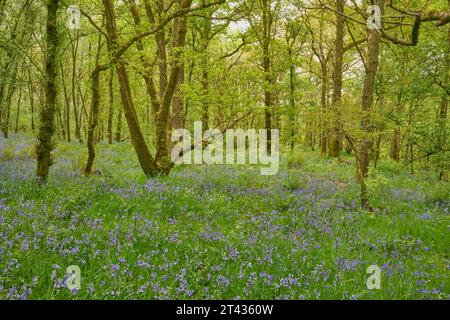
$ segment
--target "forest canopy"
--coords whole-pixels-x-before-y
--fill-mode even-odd
[[[449,87],[449,13],[446,1],[300,1],[180,1],[79,1],[76,5],[63,1],[13,1],[1,0],[0,113],[2,134],[6,139],[10,131],[35,132],[38,138],[37,150],[38,178],[46,179],[51,161],[52,139],[76,140],[88,146],[85,173],[90,174],[94,164],[96,143],[105,139],[109,142],[131,139],[144,175],[168,174],[173,166],[169,157],[171,145],[170,136],[173,129],[192,127],[194,121],[201,120],[204,129],[252,128],[281,129],[282,146],[293,151],[298,144],[319,151],[325,156],[337,157],[343,149],[356,155],[357,179],[362,186],[362,202],[367,202],[364,184],[371,159],[375,164],[384,152],[395,161],[403,160],[413,168],[414,162],[425,159],[432,162],[439,178],[447,178],[448,136],[447,116]],[[379,27],[367,28],[377,13]]]

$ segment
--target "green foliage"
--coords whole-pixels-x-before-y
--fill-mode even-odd
[[[289,152],[286,160],[288,168],[293,169],[297,168],[297,169],[302,167],[305,163],[305,160],[303,152],[301,152],[298,148],[291,151]]]
[[[0,269],[0,298],[57,299],[234,299],[447,299],[450,291],[448,271],[448,183],[435,181],[427,172],[416,176],[397,170],[398,164],[389,161],[372,171],[369,186],[374,212],[360,210],[353,166],[341,166],[338,161],[321,158],[318,154],[297,152],[303,165],[297,169],[284,169],[276,176],[269,177],[259,176],[257,168],[242,166],[192,166],[176,167],[169,177],[144,178],[135,164],[137,160],[128,143],[100,144],[98,165],[105,175],[86,178],[80,171],[74,171],[72,165],[84,157],[85,151],[78,143],[58,143],[55,152],[55,162],[49,182],[41,188],[34,179],[34,162],[25,156],[0,160],[0,170],[3,174],[0,184]],[[65,269],[71,265],[79,265],[82,275],[81,290],[71,293],[64,285]],[[382,274],[381,289],[373,291],[366,288],[366,268],[374,263],[380,266]],[[12,145],[27,143],[27,139],[15,137],[4,145],[2,152]]]
[[[14,158],[15,156],[14,147],[12,146],[8,146],[10,147],[7,147],[2,150],[1,157],[2,160],[10,160]]]
[[[426,201],[431,205],[435,205],[444,206],[448,207],[450,204],[450,195],[449,182],[441,181],[437,183],[435,183],[432,188],[431,186],[428,190],[426,194]]]
[[[20,148],[17,148],[16,146],[16,157],[21,158],[25,158],[36,159],[36,148],[35,144],[28,144],[26,145],[20,146]]]

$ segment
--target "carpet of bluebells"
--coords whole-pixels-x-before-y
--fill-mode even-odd
[[[375,212],[360,210],[358,200],[358,187],[354,181],[354,170],[351,155],[343,163],[306,154],[304,163],[293,169],[282,168],[277,176],[259,176],[259,168],[246,166],[194,166],[176,167],[169,177],[147,178],[142,174],[129,144],[98,145],[97,176],[87,178],[80,171],[86,151],[80,144],[56,143],[51,178],[46,186],[40,187],[34,177],[35,163],[32,150],[33,140],[20,136],[0,140],[0,299],[450,299],[450,281],[449,182],[436,182],[431,174],[418,172],[414,177],[397,165],[384,159],[369,180],[370,199]],[[375,264],[381,268],[381,290],[368,290],[366,267]],[[68,290],[66,270],[69,265],[78,265],[81,271],[81,289]]]

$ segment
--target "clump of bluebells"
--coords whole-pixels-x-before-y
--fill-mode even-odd
[[[449,232],[448,198],[436,198],[444,186],[401,174],[370,185],[371,199],[376,209],[374,213],[361,210],[358,205],[358,187],[354,182],[352,171],[324,161],[307,163],[300,169],[284,169],[276,176],[259,176],[257,168],[242,166],[198,166],[175,168],[169,177],[144,178],[135,164],[136,160],[127,144],[99,145],[98,165],[105,175],[87,178],[76,168],[85,151],[82,146],[61,144],[57,148],[49,184],[40,188],[34,178],[34,159],[25,156],[0,159],[0,299],[317,299],[448,299],[450,293],[448,247],[450,240]],[[381,289],[368,290],[366,268],[371,265],[379,265],[381,272]],[[67,268],[74,265],[81,270],[80,288],[71,289]],[[28,143],[24,138],[13,136],[13,140],[0,143],[0,148]]]

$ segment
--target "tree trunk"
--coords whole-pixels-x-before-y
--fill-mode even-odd
[[[101,35],[99,35],[97,50],[96,61],[96,67],[91,75],[91,91],[92,89],[91,107],[89,119],[89,125],[87,139],[88,157],[85,170],[85,174],[89,176],[92,172],[92,169],[95,157],[95,143],[96,145],[95,131],[98,124],[100,109],[99,111],[100,99],[99,86],[100,74],[102,71],[107,70],[108,66],[100,66],[99,62],[101,50]]]
[[[447,174],[448,167],[449,167],[447,156],[449,152],[444,150],[447,143],[447,120],[448,116],[449,94],[446,90],[443,90],[441,103],[440,105],[438,117],[439,127],[438,147],[440,151],[439,157],[440,157],[439,161],[438,176],[439,180],[442,180]],[[445,64],[443,82],[445,88],[450,88],[450,24],[447,32],[447,51],[445,59]],[[448,7],[450,11],[450,0],[448,0]]]
[[[59,128],[59,132],[58,130],[56,131],[58,136],[58,138],[63,138],[61,139],[66,140],[65,129],[65,123],[63,120],[63,116],[62,116],[60,108],[57,108],[56,113],[57,111],[57,119],[56,117],[57,123],[57,128]]]
[[[5,138],[8,138],[10,121],[11,109],[12,98],[16,89],[17,71],[17,65],[14,70],[12,78],[10,83],[9,84],[4,108],[3,113],[3,120],[1,129],[3,134]]]
[[[45,103],[43,107],[40,111],[40,127],[38,136],[37,155],[37,176],[41,182],[45,182],[48,176],[50,167],[52,163],[51,156],[51,152],[53,148],[52,139],[54,132],[54,119],[56,107],[57,89],[56,83],[57,79],[57,62],[56,64],[58,48],[57,12],[59,4],[59,0],[47,0],[47,22],[46,27],[47,31],[46,40],[45,77]]]
[[[209,55],[208,51],[210,39],[211,25],[211,21],[209,17],[202,20],[201,37],[200,41],[202,54],[200,59],[201,59],[200,65],[201,69],[201,80],[200,78],[201,86],[201,91],[202,95],[201,99],[202,105],[202,128],[204,132],[209,129],[210,98],[209,95]]]
[[[168,123],[170,112],[170,106],[176,87],[182,64],[183,55],[182,54],[185,44],[187,29],[187,19],[186,15],[178,16],[174,21],[174,32],[172,64],[171,72],[161,103],[160,111],[158,114],[156,125],[157,132],[156,141],[157,150],[156,151],[156,163],[158,167],[162,172],[167,174],[171,168],[172,164],[170,159],[168,137]],[[179,9],[186,10],[190,8],[192,0],[179,0]]]
[[[321,124],[320,122],[321,128],[321,137],[320,135],[321,141],[320,140],[321,151],[322,155],[326,155],[327,151],[328,122],[327,115],[327,93],[328,87],[327,83],[328,81],[327,66],[325,62],[322,62],[321,65]]]
[[[184,127],[184,99],[182,89],[183,84],[185,79],[184,75],[185,67],[183,61],[180,70],[176,91],[173,98],[172,105],[172,128],[179,129]]]
[[[155,38],[157,46],[158,65],[159,71],[159,97],[161,101],[168,82],[167,57],[166,44],[165,32],[164,28],[155,33]],[[156,17],[154,13],[150,4],[150,0],[144,0],[145,7],[147,16],[151,24],[155,24],[161,21],[166,13],[164,0],[156,0],[157,14]]]
[[[334,120],[329,146],[329,156],[335,158],[339,157],[341,146],[340,132],[341,130],[341,105],[342,93],[343,71],[344,43],[344,26],[345,22],[344,11],[344,0],[336,0],[336,33],[335,56],[333,76],[333,91],[331,108],[333,113]]]
[[[108,133],[107,132],[108,140],[108,144],[112,144],[113,142],[113,129],[114,107],[114,89],[113,85],[114,75],[114,69],[112,68],[111,67],[109,80],[108,84],[109,96],[109,104],[108,121],[108,125],[107,129]]]
[[[117,126],[115,136],[115,141],[119,142],[121,141],[122,133],[122,119],[123,111],[121,110],[120,109],[118,113]]]
[[[65,76],[64,66],[62,62],[62,60],[60,63],[62,84],[64,97],[64,110],[65,130],[62,131],[67,133],[67,141],[71,143],[71,138],[70,117],[70,104],[69,97],[67,91],[66,74]]]
[[[2,81],[1,77],[0,79],[0,128],[1,128],[3,116],[3,102],[4,92],[6,84],[6,81]]]
[[[289,80],[290,93],[289,97],[290,111],[289,127],[290,135],[290,147],[291,151],[293,151],[295,147],[296,122],[295,101],[295,66],[291,63],[290,69]],[[289,49],[290,55],[292,58],[292,53]]]
[[[82,92],[80,83],[78,82],[77,81],[77,85],[78,95],[77,96],[79,100],[78,103],[78,104],[80,107],[79,118],[78,122],[80,125],[80,134],[82,128],[84,131],[84,137],[87,137],[87,133],[86,126],[83,122],[83,115],[88,119],[87,113],[85,105],[85,97]]]
[[[202,64],[202,68],[201,83],[202,91],[201,89],[202,95],[201,99],[202,101],[202,127],[203,131],[205,131],[209,129],[209,115],[210,111],[209,104],[209,77],[208,64],[205,60]],[[206,60],[208,59],[203,59]]]
[[[378,68],[381,37],[377,30],[373,29],[368,29],[368,47],[365,76],[362,93],[361,108],[362,114],[361,129],[363,132],[363,136],[357,148],[356,153],[358,154],[356,163],[357,165],[356,176],[361,188],[361,205],[366,208],[370,208],[365,180],[367,178],[370,158],[370,151],[373,145],[373,139],[370,138],[370,134],[372,130],[371,118],[370,113],[372,108],[375,80]],[[377,0],[376,3],[380,8],[382,13],[384,12],[384,0]]]
[[[262,0],[262,22],[263,26],[262,43],[262,52],[264,79],[265,80],[264,87],[264,106],[265,104],[264,115],[265,129],[269,131],[272,127],[272,117],[273,99],[272,92],[274,83],[273,79],[271,63],[270,50],[272,37],[272,33],[273,19],[271,9],[271,2],[267,0]],[[270,133],[267,137],[267,151],[270,155],[271,151],[271,137]]]
[[[137,41],[136,46],[140,54],[140,59],[144,69],[142,73],[146,86],[147,94],[149,95],[151,106],[151,115],[155,121],[160,108],[160,96],[158,96],[155,85],[153,79],[153,66],[148,60],[145,55],[145,50],[142,41]],[[136,4],[133,0],[129,0],[128,5],[134,21],[136,28],[139,29],[141,22],[139,12]],[[160,78],[164,79],[159,83],[166,85],[166,80],[167,75],[161,73],[162,72],[167,72],[166,67],[166,62],[163,63],[159,63],[160,68]],[[150,15],[150,20],[154,22],[153,12],[152,14],[151,8],[148,3],[146,3],[148,15]],[[165,46],[164,50],[158,47],[158,53],[163,57],[159,59],[162,59],[165,61]],[[149,124],[150,116],[149,108],[147,106],[147,125]],[[164,33],[158,32],[157,38],[162,37],[164,38]],[[156,41],[159,44],[160,39]]]
[[[314,132],[314,128],[313,124],[311,120],[309,120],[306,125],[306,136],[305,138],[306,142],[306,146],[309,147],[313,152],[315,149],[315,145]]]
[[[138,117],[133,103],[128,75],[123,62],[119,60],[115,66],[118,78],[122,103],[123,104],[124,114],[128,124],[132,143],[136,152],[142,169],[145,175],[150,176],[157,175],[158,171],[153,158],[149,151],[147,144],[141,130]],[[105,14],[108,37],[108,49],[113,54],[117,48],[119,39],[117,31],[116,20],[114,5],[112,0],[102,0],[105,10]]]
[[[381,133],[379,133],[376,138],[375,141],[375,147],[374,164],[374,168],[377,168],[378,160],[380,159],[381,147]]]
[[[76,38],[75,45],[73,41],[72,42],[72,77],[71,81],[72,97],[72,102],[74,114],[75,122],[75,138],[79,140],[80,143],[82,143],[80,128],[79,118],[78,113],[78,109],[76,97],[76,75],[77,77],[76,69],[77,55],[79,43],[78,30],[76,32]]]
[[[401,129],[399,125],[397,125],[394,129],[392,134],[390,150],[390,158],[393,160],[398,162],[400,160],[401,138]],[[403,93],[401,89],[397,97],[397,103],[395,109],[395,110],[398,116],[399,115],[403,112],[403,107],[402,105],[403,101],[402,96],[403,98]]]
[[[409,143],[408,146],[408,157],[410,164],[410,169],[411,175],[414,175],[414,147],[412,143]]]
[[[393,160],[398,162],[400,159],[400,137],[401,139],[400,127],[396,126],[398,127],[394,128],[392,135],[390,153],[390,158]]]
[[[19,133],[18,132],[19,124],[20,110],[22,95],[22,89],[20,85],[19,88],[19,94],[17,104],[17,110],[15,126],[15,134]]]
[[[31,110],[31,129],[34,134],[35,131],[34,112],[34,99],[33,84],[32,79],[31,72],[29,69],[29,81],[28,85],[29,93],[30,106]]]
[[[179,129],[184,127],[184,105],[183,86],[185,79],[185,57],[182,55],[179,62],[180,66],[178,77],[174,94],[172,100],[172,117],[170,127],[173,129]],[[206,59],[208,59],[208,52],[209,36],[210,38],[209,32],[211,28],[211,20],[207,18],[203,19],[206,26],[203,35],[204,41],[204,54]],[[203,81],[202,84],[204,87],[205,83]],[[173,32],[176,32],[175,28]],[[208,10],[208,15],[210,15]],[[202,78],[204,80],[203,75]]]

